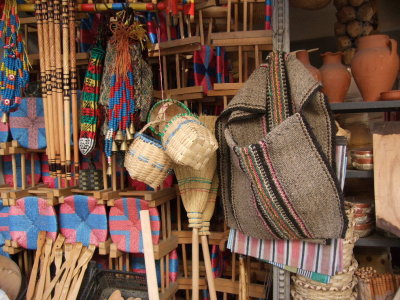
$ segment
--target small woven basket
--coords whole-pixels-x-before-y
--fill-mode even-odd
[[[177,164],[191,167],[196,170],[202,169],[206,164],[217,149],[218,145],[216,138],[204,124],[198,120],[196,116],[188,113],[189,114],[181,114],[177,115],[169,121],[162,132],[162,143],[167,153],[173,161]]]
[[[165,150],[159,141],[143,133],[151,123],[149,123],[139,132],[135,134],[134,140],[130,146],[125,156],[124,166],[128,171],[131,178],[145,183],[155,189],[163,183],[171,168],[172,162],[166,153]]]
[[[175,116],[179,114],[186,113],[190,113],[189,109],[186,105],[179,101],[172,99],[165,99],[160,101],[159,101],[153,105],[148,115],[147,122],[150,123],[162,119],[162,121],[150,126],[149,127],[152,132],[161,137],[161,133],[167,123]]]
[[[297,293],[293,287],[291,290],[291,295],[293,300],[320,300],[320,298],[310,297],[304,297]],[[342,298],[339,300],[356,300],[357,298],[358,293],[355,290],[350,297],[346,299]],[[324,300],[329,298],[323,298]]]

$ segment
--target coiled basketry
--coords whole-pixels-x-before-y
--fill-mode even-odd
[[[184,114],[178,114],[169,121],[161,133],[162,137],[162,144],[170,158],[177,164],[191,167],[197,170],[199,170],[204,167],[218,147],[217,141],[215,137],[207,127],[193,114],[186,113]]]
[[[153,105],[148,115],[147,122],[150,123],[154,122],[159,119],[161,121],[149,126],[150,130],[156,135],[161,136],[161,133],[167,123],[175,116],[179,114],[186,113],[190,113],[189,109],[186,105],[179,101],[172,99],[166,99],[159,101]]]
[[[163,183],[171,168],[172,162],[166,153],[165,150],[159,141],[143,133],[146,128],[150,125],[148,124],[139,132],[135,134],[134,140],[130,146],[125,156],[124,165],[128,171],[131,178],[145,183],[155,189]]]

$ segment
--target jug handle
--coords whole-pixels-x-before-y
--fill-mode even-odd
[[[398,45],[396,40],[394,39],[389,39],[389,44],[391,52],[391,56],[396,55],[397,55],[397,45]]]

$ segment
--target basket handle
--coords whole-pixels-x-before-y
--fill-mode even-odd
[[[159,120],[158,117],[156,120],[148,123],[139,131],[139,134],[142,134],[146,129],[152,125],[156,124],[161,122],[163,120]]]

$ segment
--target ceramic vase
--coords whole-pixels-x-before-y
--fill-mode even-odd
[[[327,52],[321,55],[323,59],[323,66],[319,69],[322,77],[323,93],[327,96],[329,103],[339,102],[343,102],[349,88],[351,80],[351,76],[347,69],[342,63],[342,52],[331,53],[333,52]]]
[[[379,100],[381,93],[391,90],[398,74],[399,66],[399,58],[397,52],[397,41],[391,39],[386,35],[370,35],[372,36],[361,37],[357,44],[357,51],[351,63],[352,72],[356,83],[363,97],[364,101],[374,101]]]
[[[296,52],[296,58],[302,62],[303,64],[309,71],[312,75],[317,81],[321,81],[321,75],[319,70],[310,64],[309,55],[309,53],[305,50],[300,50]]]

